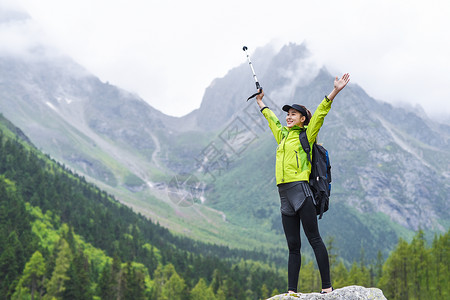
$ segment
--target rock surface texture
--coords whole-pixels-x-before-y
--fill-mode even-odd
[[[282,294],[274,296],[266,300],[304,300],[309,299],[320,300],[318,299],[329,300],[333,299],[338,300],[364,300],[368,299],[373,300],[387,300],[383,293],[380,289],[376,288],[367,288],[359,286],[350,286],[338,289],[337,289],[332,292],[327,294],[313,293],[309,293],[305,294],[301,293]]]

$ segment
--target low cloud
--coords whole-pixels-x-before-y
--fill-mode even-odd
[[[57,48],[52,45],[41,26],[34,21],[30,16],[20,5],[13,1],[2,1],[0,4],[0,55],[4,56],[17,57],[24,59],[38,59],[51,57],[62,54]]]
[[[345,72],[350,72],[352,83],[357,83],[374,98],[392,103],[408,102],[413,105],[420,104],[428,114],[450,114],[450,104],[445,99],[449,93],[450,71],[450,39],[446,38],[450,24],[450,3],[446,0],[426,2],[412,0],[407,2],[386,0],[372,1],[348,0],[299,1],[287,0],[274,1],[264,0],[243,2],[235,0],[219,3],[201,0],[186,2],[131,0],[126,2],[100,0],[96,1],[80,0],[76,1],[26,0],[21,1],[33,19],[24,19],[15,1],[8,0],[10,11],[0,15],[0,52],[28,54],[41,43],[51,44],[70,56],[101,79],[138,94],[151,105],[167,114],[181,116],[199,107],[205,89],[217,77],[222,77],[231,69],[246,61],[241,47],[247,44],[251,56],[255,49],[276,39],[285,44],[292,42],[299,44],[306,42],[318,65],[324,65],[334,75],[338,76]]]

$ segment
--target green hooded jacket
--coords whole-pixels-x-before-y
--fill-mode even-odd
[[[307,135],[311,150],[314,142],[323,123],[325,117],[331,108],[332,101],[325,97],[314,113],[308,125],[301,128],[296,125],[291,128],[282,125],[277,117],[270,109],[266,107],[261,110],[262,113],[267,120],[270,128],[278,144],[276,155],[276,180],[277,184],[287,183],[297,181],[309,181],[309,177],[311,172],[311,165],[307,159],[307,155],[300,144],[299,137],[300,131],[305,130]]]

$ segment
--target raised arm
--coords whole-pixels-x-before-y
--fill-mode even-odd
[[[328,99],[332,101],[341,90],[346,86],[350,79],[350,77],[349,73],[345,73],[339,80],[338,77],[335,78],[334,83],[334,88],[330,93],[328,96]]]
[[[281,142],[285,133],[283,127],[281,123],[274,113],[268,108],[266,106],[262,101],[264,94],[261,89],[261,93],[256,96],[256,101],[260,108],[262,113],[267,120],[270,128],[278,144]],[[265,109],[262,108],[267,108]]]
[[[339,80],[337,76],[334,81],[334,88],[331,92],[319,105],[313,115],[310,121],[306,132],[309,140],[311,142],[315,141],[318,133],[323,123],[325,117],[330,110],[332,101],[336,96],[348,83],[350,78],[348,73],[345,73]]]

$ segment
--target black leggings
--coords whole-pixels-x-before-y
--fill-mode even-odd
[[[322,288],[325,289],[331,287],[328,252],[319,233],[315,207],[311,197],[308,197],[299,210],[296,215],[292,216],[282,215],[282,222],[289,250],[288,269],[288,290],[297,292],[297,288],[300,268],[301,266],[301,259],[300,250],[301,246],[300,231],[300,221],[301,221],[304,231],[312,248],[313,248],[321,276]]]

